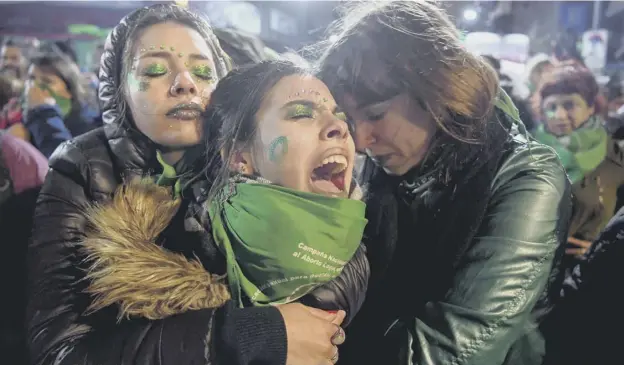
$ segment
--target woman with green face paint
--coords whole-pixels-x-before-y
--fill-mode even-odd
[[[29,357],[32,364],[86,365],[153,364],[169,365],[214,363],[233,365],[270,364],[316,365],[329,362],[335,351],[331,338],[344,318],[344,312],[332,313],[295,303],[279,306],[257,306],[240,308],[237,302],[230,300],[224,256],[213,244],[208,215],[195,200],[211,187],[208,179],[191,180],[207,165],[201,156],[206,152],[202,131],[215,125],[202,117],[214,89],[229,70],[227,59],[208,23],[197,14],[172,4],[155,4],[137,10],[120,21],[107,38],[100,71],[99,96],[104,126],[65,143],[52,156],[49,171],[37,202],[28,273],[31,293],[27,315]],[[283,125],[312,125],[309,106],[298,101],[297,106],[290,105]],[[287,154],[282,141],[274,147],[275,160],[292,164],[288,158],[298,147],[290,135],[281,134],[289,138]],[[344,124],[337,110],[323,110],[326,125]],[[132,178],[151,175],[168,187],[130,182]],[[234,90],[244,97],[250,89],[244,84]],[[340,257],[328,258],[330,266],[340,265]],[[344,337],[336,336],[334,343],[344,342]],[[172,190],[180,198],[173,201]],[[304,255],[319,256],[306,250]]]
[[[31,61],[28,71],[28,77],[24,93],[23,107],[24,113],[23,120],[30,133],[32,143],[48,158],[60,143],[82,134],[97,127],[97,123],[99,111],[92,100],[95,95],[89,95],[90,89],[86,88],[77,65],[53,44],[42,46]]]
[[[89,310],[97,312],[114,303],[120,306],[122,316],[137,316],[151,319],[221,306],[230,313],[263,313],[262,334],[254,336],[272,350],[263,354],[262,363],[280,365],[329,364],[338,360],[338,346],[346,340],[343,329],[357,313],[365,297],[370,269],[361,240],[366,222],[361,191],[353,179],[355,147],[343,113],[325,85],[307,71],[288,62],[267,61],[232,71],[220,81],[213,93],[202,126],[204,133],[201,146],[207,157],[203,171],[195,171],[200,183],[198,200],[187,208],[206,217],[194,230],[202,229],[212,235],[202,241],[201,251],[219,253],[211,266],[203,266],[192,256],[182,257],[158,246],[144,243],[144,239],[120,239],[117,232],[126,230],[121,222],[107,217],[125,217],[123,206],[140,208],[129,219],[137,238],[166,223],[176,212],[180,199],[171,200],[171,189],[148,182],[126,184],[117,192],[114,204],[93,209],[88,218],[98,230],[88,234],[83,244],[95,262],[89,271],[90,284],[86,290],[96,297]],[[157,182],[170,187],[175,171],[167,167]],[[184,235],[170,238],[167,245],[188,245]],[[242,364],[241,359],[226,354],[224,364]],[[180,191],[174,187],[174,197]]]
[[[586,68],[576,63],[564,63],[558,65],[543,79],[536,96],[536,103],[540,106],[543,123],[536,129],[534,136],[541,142],[554,148],[565,168],[568,176],[573,184],[574,202],[574,209],[570,227],[567,253],[571,256],[582,256],[615,212],[617,190],[624,181],[624,157],[619,148],[606,131],[603,119],[600,114],[602,106],[599,99],[599,88],[593,74]]]

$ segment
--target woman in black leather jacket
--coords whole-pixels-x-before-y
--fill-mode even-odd
[[[457,31],[444,12],[431,2],[368,2],[350,10],[334,32],[338,39],[330,44],[320,59],[322,77],[353,124],[357,150],[368,155],[363,179],[369,195],[366,200],[369,223],[365,236],[372,273],[364,306],[347,331],[348,341],[341,350],[341,364],[444,364],[463,365],[540,364],[545,343],[537,329],[561,286],[562,273],[556,269],[563,250],[570,210],[570,185],[554,150],[529,140],[512,102],[500,88],[494,71],[462,47]]]
[[[299,304],[290,304],[281,308],[267,307],[238,309],[229,304],[220,308],[199,310],[157,320],[134,318],[117,321],[118,310],[114,305],[86,316],[92,298],[84,291],[89,282],[84,279],[87,266],[79,246],[88,227],[84,209],[93,204],[108,203],[116,189],[124,180],[150,173],[161,174],[164,165],[173,166],[184,200],[168,227],[158,238],[158,242],[170,250],[191,257],[198,257],[203,266],[215,274],[223,274],[223,260],[211,243],[210,235],[189,211],[188,206],[196,191],[186,180],[193,157],[188,149],[199,142],[201,135],[198,120],[208,101],[214,84],[228,72],[224,54],[207,23],[192,13],[173,5],[160,4],[140,9],[127,16],[109,35],[101,65],[99,95],[105,126],[61,145],[50,161],[50,169],[37,203],[32,244],[29,256],[30,301],[27,314],[29,352],[32,364],[170,364],[213,363],[242,364],[259,363],[282,364],[311,349],[331,350],[330,335],[311,337],[315,334],[336,331],[331,321],[336,315],[314,312]],[[136,216],[142,207],[131,207]],[[123,236],[134,233],[120,231]]]

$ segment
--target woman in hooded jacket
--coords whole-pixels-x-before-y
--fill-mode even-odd
[[[365,185],[368,223],[364,237],[372,272],[364,306],[347,331],[348,340],[341,350],[341,364],[437,364],[472,365],[539,364],[544,354],[544,341],[539,326],[557,298],[563,276],[557,267],[562,256],[570,210],[570,185],[554,150],[530,140],[508,95],[501,89],[494,70],[462,47],[457,30],[445,13],[432,2],[424,1],[360,2],[338,24],[334,38],[320,59],[321,76],[352,124],[356,149],[368,156],[361,181]]]
[[[200,160],[191,152],[201,139],[200,116],[206,106],[215,85],[228,71],[226,58],[208,24],[193,13],[171,4],[159,4],[137,10],[124,18],[108,37],[101,65],[99,93],[105,127],[89,132],[62,145],[50,160],[50,171],[42,188],[35,213],[33,238],[29,256],[30,301],[27,312],[29,355],[32,364],[175,364],[208,363],[246,364],[257,363],[280,364],[286,363],[307,364],[306,355],[312,351],[327,352],[337,315],[296,304],[273,307],[240,308],[227,303],[219,308],[205,308],[157,319],[133,318],[117,320],[119,308],[112,305],[87,315],[93,299],[86,291],[90,281],[84,277],[90,264],[80,247],[88,228],[87,210],[91,206],[110,202],[117,187],[126,180],[150,174],[159,176],[184,197],[175,215],[161,234],[148,228],[149,236],[136,236],[138,231],[118,231],[122,235],[160,244],[169,250],[200,260],[202,268],[216,275],[225,273],[222,258],[210,242],[210,234],[188,208],[200,188],[190,183],[191,161]],[[146,210],[140,204],[129,207],[133,214],[157,214],[161,206]]]

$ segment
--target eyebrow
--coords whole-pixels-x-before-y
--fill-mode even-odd
[[[564,96],[553,98],[551,99],[550,95],[549,97],[545,98],[543,102],[543,104],[552,103],[557,103],[569,101],[574,102],[577,100],[573,97],[569,96]]]
[[[151,57],[168,58],[172,58],[174,54],[170,52],[166,51],[151,51],[141,54],[139,57],[139,59]],[[207,55],[201,54],[193,53],[188,55],[189,59],[200,60],[208,60],[210,59]]]
[[[390,98],[385,100],[371,101],[362,102],[361,104],[356,104],[356,109],[360,110],[361,109],[369,108],[379,106],[385,106],[383,105],[388,104],[391,102],[392,98]]]
[[[297,100],[292,100],[284,104],[281,108],[281,109],[285,109],[291,106],[296,105],[303,105],[309,107],[313,109],[318,109],[323,108],[323,106],[315,102],[305,99],[301,99]],[[334,114],[342,110],[336,104],[331,112]]]

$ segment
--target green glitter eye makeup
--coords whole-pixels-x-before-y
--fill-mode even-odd
[[[153,63],[155,64],[151,64],[144,68],[142,74],[146,76],[159,76],[164,74],[168,71],[166,66],[162,65],[163,64]]]
[[[312,107],[307,105],[301,104],[297,104],[293,105],[287,109],[287,118],[292,119],[309,118],[313,118],[314,116],[314,111]]]
[[[191,73],[196,76],[204,80],[210,80],[213,78],[212,69],[207,65],[193,65],[191,69]]]
[[[335,114],[336,118],[337,118],[343,121],[347,121],[347,117],[345,113],[343,112],[336,112]]]

